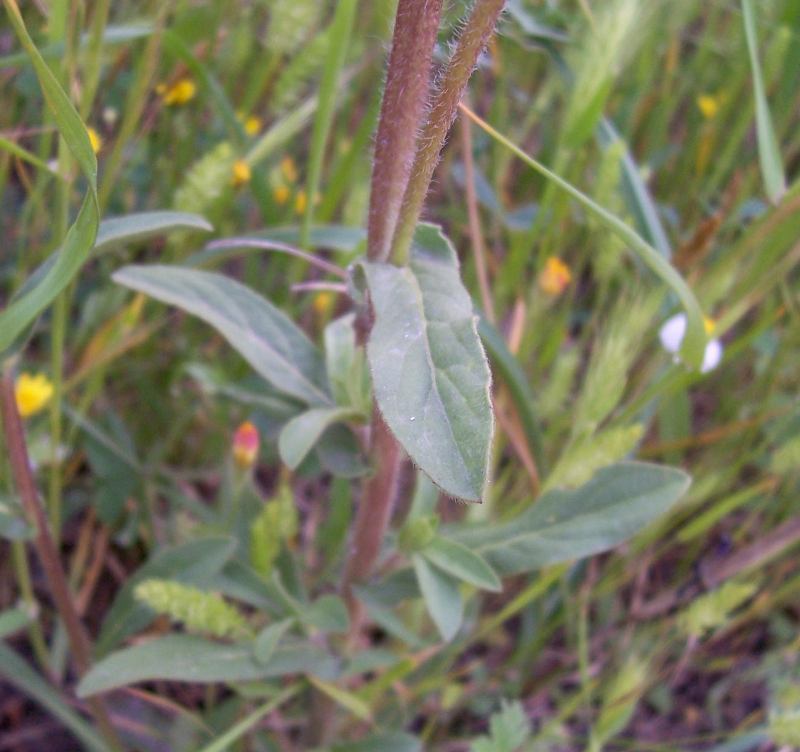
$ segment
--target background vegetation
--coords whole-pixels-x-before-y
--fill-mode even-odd
[[[482,333],[495,369],[496,432],[487,500],[470,506],[443,499],[409,467],[377,584],[362,589],[369,628],[354,640],[337,588],[363,461],[353,434],[332,433],[291,472],[276,439],[298,406],[267,384],[207,325],[112,282],[111,274],[130,261],[211,268],[244,282],[291,316],[316,343],[336,334],[326,326],[350,308],[339,279],[314,262],[253,244],[206,245],[233,236],[298,246],[344,268],[363,252],[374,134],[394,7],[391,0],[361,2],[350,20],[330,4],[303,0],[30,2],[20,6],[34,44],[89,130],[75,135],[55,88],[43,89],[8,2],[0,34],[1,345],[13,365],[29,451],[76,610],[91,634],[92,684],[75,685],[82,671],[33,548],[35,525],[22,511],[5,447],[0,470],[0,749],[104,749],[103,714],[136,749],[287,749],[600,750],[764,750],[800,748],[799,600],[800,466],[798,259],[800,252],[800,7],[795,1],[511,0],[470,84],[467,105],[511,141],[630,226],[681,272],[695,293],[723,350],[719,364],[703,372],[688,370],[658,337],[663,324],[679,310],[671,293],[606,225],[463,114],[453,128],[424,215],[443,226],[460,255],[464,280],[485,317]],[[671,511],[613,552],[576,561],[567,555],[504,571],[502,591],[482,572],[423,601],[406,575],[432,517],[496,530],[557,487],[579,488],[605,467],[632,458],[680,466],[694,481]],[[73,283],[56,286],[35,326],[7,314],[26,279],[60,246],[92,255]],[[92,693],[149,678],[189,644],[192,666],[169,676],[115,691],[90,727],[84,713]],[[436,55],[441,63],[468,4],[448,3]],[[171,641],[125,661],[124,645],[145,645],[154,634]],[[364,395],[350,370],[342,386],[354,404]],[[137,217],[101,225],[97,240],[85,231],[94,219]],[[98,177],[94,184],[87,144],[97,153]]]

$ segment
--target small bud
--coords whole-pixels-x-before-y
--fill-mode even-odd
[[[438,518],[430,516],[416,518],[405,524],[400,532],[398,541],[400,549],[407,553],[412,553],[424,549],[435,537],[438,525]]]
[[[239,426],[234,434],[232,452],[234,461],[239,468],[244,470],[250,469],[255,463],[258,455],[260,439],[257,428],[250,422],[246,421]]]

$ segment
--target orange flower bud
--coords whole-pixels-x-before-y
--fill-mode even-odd
[[[255,463],[258,455],[260,439],[257,428],[251,422],[247,421],[239,426],[234,434],[232,452],[234,460],[237,466],[244,470],[251,468]]]

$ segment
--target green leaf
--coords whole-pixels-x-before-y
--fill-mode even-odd
[[[0,640],[26,627],[35,618],[35,613],[30,612],[18,607],[5,610],[0,613]]]
[[[316,454],[322,466],[336,477],[347,478],[357,478],[365,475],[371,470],[361,451],[358,441],[350,428],[339,423],[330,427],[321,437],[315,448]]]
[[[70,707],[65,698],[37,673],[14,651],[0,641],[0,677],[31,698],[66,726],[73,735],[84,745],[85,749],[95,752],[108,752],[108,746],[89,724],[75,711]]]
[[[368,354],[377,404],[387,425],[414,462],[448,495],[470,501],[481,501],[487,481],[493,420],[490,398],[490,372],[477,332],[471,300],[460,279],[457,258],[453,247],[436,226],[421,224],[416,232],[409,266],[403,268],[383,263],[364,263],[363,267],[376,319],[368,342]]]
[[[107,218],[100,223],[94,247],[96,251],[104,251],[113,246],[128,243],[140,242],[154,236],[166,234],[176,230],[194,230],[211,232],[214,228],[204,217],[193,213],[173,211],[154,211],[150,212],[134,213],[118,217]]]
[[[483,556],[500,576],[534,570],[557,563],[590,556],[612,548],[630,537],[661,515],[685,493],[692,479],[679,469],[638,462],[624,462],[602,469],[585,485],[575,490],[555,490],[547,492],[522,514],[507,523],[464,531],[453,531],[452,535],[460,542]]]
[[[490,734],[475,740],[471,746],[471,752],[517,752],[530,736],[530,723],[520,702],[516,701],[510,702],[503,701],[500,710],[492,714],[489,722]]]
[[[343,633],[348,631],[350,624],[348,610],[343,600],[338,596],[331,594],[321,596],[309,606],[301,606],[299,613],[300,620],[324,632],[330,632]]]
[[[290,469],[295,470],[303,461],[326,430],[335,423],[343,423],[349,420],[363,418],[362,414],[350,408],[313,408],[295,417],[286,424],[280,433],[278,445],[280,455],[282,460]]]
[[[331,401],[327,388],[321,356],[303,332],[287,317],[270,303],[243,285],[222,275],[174,266],[126,266],[113,275],[113,279],[120,284],[147,294],[163,302],[175,305],[197,316],[217,329],[263,378],[285,393],[313,405],[329,405]]]
[[[300,673],[329,673],[332,668],[330,657],[318,647],[308,642],[295,642],[276,649],[269,665],[261,665],[253,658],[251,645],[227,645],[188,635],[168,635],[115,652],[99,662],[84,676],[77,688],[77,694],[82,698],[143,681],[165,680],[204,683],[252,681]]]
[[[280,640],[286,632],[295,622],[295,618],[287,618],[269,625],[260,631],[253,644],[253,653],[256,661],[262,665],[267,665],[272,657]]]
[[[105,653],[126,637],[147,626],[155,618],[151,610],[136,601],[134,594],[136,586],[147,579],[158,578],[167,578],[202,586],[221,570],[234,553],[237,543],[232,537],[220,536],[201,539],[159,551],[130,577],[119,592],[107,614],[96,644],[96,649],[99,654]]]
[[[68,285],[84,264],[94,244],[99,222],[99,209],[97,197],[97,165],[86,128],[72,103],[34,44],[15,4],[6,3],[7,13],[16,34],[31,60],[47,105],[51,112],[61,135],[88,182],[88,189],[75,222],[69,229],[55,262],[44,277],[0,312],[0,352],[9,348],[28,326]]]
[[[334,320],[325,327],[324,335],[326,370],[334,398],[338,405],[353,407],[368,416],[371,411],[372,399],[370,378],[363,348],[357,346],[354,326],[355,315],[351,313]]]
[[[461,625],[463,617],[463,603],[457,582],[448,575],[430,564],[419,553],[412,557],[415,574],[427,609],[441,636],[444,641],[449,641],[455,636]]]
[[[768,197],[773,204],[777,204],[786,192],[786,180],[778,142],[767,101],[761,68],[759,60],[755,16],[751,0],[741,0],[745,31],[752,72],[756,114],[756,125],[758,148],[761,171]]]
[[[482,556],[457,542],[443,537],[437,536],[423,549],[422,554],[431,564],[462,581],[472,584],[481,589],[498,592],[503,588],[499,578]]]

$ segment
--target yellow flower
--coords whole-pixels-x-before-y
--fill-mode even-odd
[[[273,197],[276,203],[280,206],[285,205],[289,199],[290,195],[290,189],[283,185],[278,185],[273,191]]]
[[[295,210],[296,214],[301,215],[305,212],[307,204],[307,199],[305,191],[301,190],[297,194],[295,198]]]
[[[239,159],[234,162],[232,168],[232,173],[231,182],[234,187],[239,187],[250,181],[251,177],[251,171],[250,167],[246,161]]]
[[[15,385],[15,397],[19,413],[23,417],[31,416],[44,408],[52,397],[53,391],[53,385],[44,374],[31,375],[23,372],[17,379]]]
[[[100,151],[102,149],[103,143],[102,139],[96,130],[92,127],[87,127],[87,132],[88,136],[93,152],[97,155]]]
[[[244,121],[244,129],[247,135],[253,136],[259,133],[263,124],[262,120],[258,116],[250,115]]]
[[[316,313],[322,316],[326,315],[329,311],[333,303],[334,298],[332,293],[325,291],[317,293],[313,300],[313,307]]]
[[[254,115],[245,116],[242,112],[238,111],[236,114],[237,119],[243,126],[245,133],[250,136],[253,136],[259,133],[263,125],[263,121],[258,116]]]
[[[711,318],[705,316],[703,317],[704,327],[705,331],[708,336],[711,336],[716,328],[716,322]]]
[[[254,464],[258,456],[260,439],[258,430],[252,422],[246,421],[239,426],[234,434],[232,450],[233,457],[237,466],[243,470],[251,468]]]
[[[184,77],[169,86],[162,83],[156,87],[156,91],[161,97],[163,103],[168,106],[185,104],[195,97],[196,91],[196,85],[191,79]]]
[[[538,284],[541,290],[547,294],[552,296],[556,296],[560,295],[571,281],[572,275],[568,266],[559,257],[551,256],[546,261],[545,267],[539,275],[538,280]]]
[[[295,183],[298,179],[298,172],[295,163],[291,157],[287,156],[282,159],[280,166],[281,171],[285,179],[290,183]]]
[[[696,103],[703,116],[707,120],[711,120],[717,115],[721,105],[721,101],[719,97],[712,95],[708,95],[704,94],[697,97]]]

